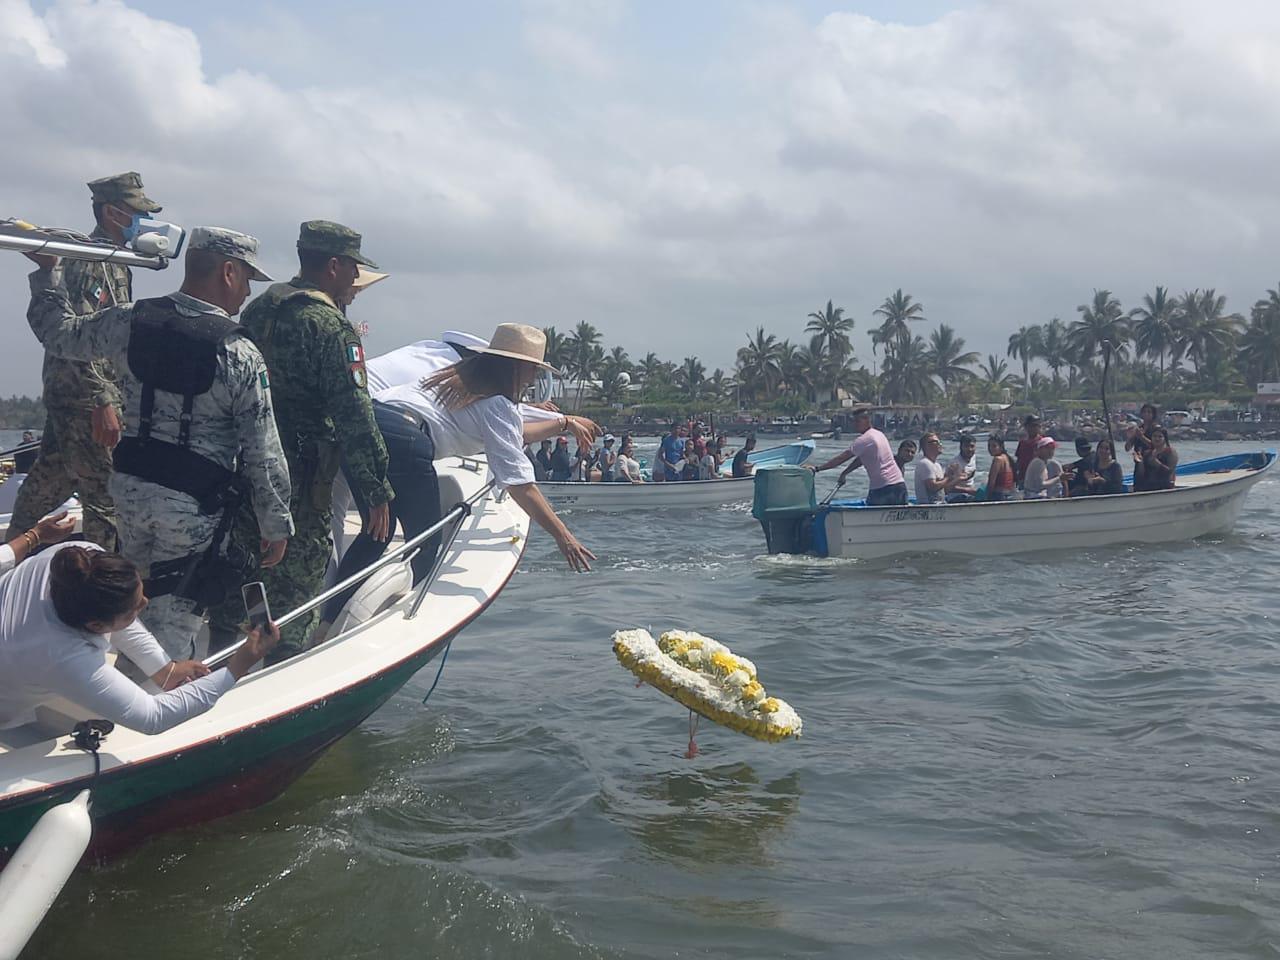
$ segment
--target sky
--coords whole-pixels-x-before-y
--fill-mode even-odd
[[[898,287],[925,304],[921,334],[946,321],[978,352],[1004,355],[1009,333],[1021,325],[1073,317],[1095,288],[1109,288],[1129,307],[1155,286],[1216,288],[1241,312],[1279,280],[1280,5],[1272,0],[1018,0],[833,3],[726,0],[495,0],[475,3],[161,2],[0,0],[0,215],[86,230],[92,225],[86,180],[135,169],[175,223],[229,226],[260,237],[265,265],[280,278],[293,274],[298,222],[335,218],[364,233],[366,252],[393,276],[356,301],[371,355],[456,327],[485,335],[503,320],[567,329],[589,320],[609,346],[731,370],[736,350],[757,326],[801,342],[807,314],[832,300],[854,318],[857,358],[870,366],[872,310]],[[0,253],[0,310],[15,331],[0,354],[0,394],[38,393],[40,348],[24,322],[27,260]],[[179,264],[160,274],[135,271],[135,295],[149,297],[178,287]]]

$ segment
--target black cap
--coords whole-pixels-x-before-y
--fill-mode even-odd
[[[1091,448],[1091,443],[1089,439],[1083,436],[1077,436],[1074,441],[1076,450],[1078,451]]]

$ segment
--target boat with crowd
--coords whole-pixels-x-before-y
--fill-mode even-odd
[[[861,499],[834,500],[820,505],[815,502],[812,473],[808,470],[778,470],[756,477],[753,513],[762,523],[769,553],[810,553],[825,557],[868,560],[927,552],[977,556],[995,556],[1086,549],[1123,544],[1151,544],[1186,540],[1229,531],[1238,519],[1250,489],[1274,469],[1277,453],[1273,450],[1228,455],[1179,465],[1173,489],[1067,498],[895,506],[869,506]]]
[[[539,482],[538,486],[550,503],[559,508],[615,512],[638,510],[703,508],[746,502],[752,499],[754,482],[752,476],[737,478],[729,476],[730,464],[725,462],[720,479],[673,481],[660,483],[582,482]],[[748,455],[747,460],[758,470],[803,464],[815,450],[815,440],[804,440],[756,451]]]
[[[483,464],[455,458],[438,464],[444,518],[436,528],[446,538],[433,574],[415,587],[408,561],[425,534],[395,545],[382,559],[357,575],[362,584],[343,609],[328,640],[285,662],[249,674],[205,713],[152,736],[118,726],[109,733],[95,757],[74,746],[73,727],[91,718],[69,701],[55,700],[38,709],[35,722],[0,732],[0,863],[9,857],[42,817],[89,789],[93,806],[91,855],[111,855],[157,833],[202,822],[263,803],[277,796],[329,747],[375,711],[419,671],[446,651],[455,636],[494,602],[515,571],[525,549],[530,520],[512,499],[494,490]],[[303,615],[338,591],[339,584],[277,622]],[[227,658],[234,647],[205,660],[213,668]]]

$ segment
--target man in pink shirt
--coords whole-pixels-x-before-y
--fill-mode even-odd
[[[859,435],[847,449],[823,464],[809,466],[815,473],[840,465],[853,458],[852,462],[841,474],[839,484],[843,484],[848,473],[860,466],[867,470],[870,489],[865,501],[868,506],[891,506],[907,504],[907,487],[902,473],[895,460],[888,440],[882,432],[872,426],[870,407],[858,407],[853,410],[853,428]]]

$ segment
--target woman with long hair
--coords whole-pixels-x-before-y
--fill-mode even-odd
[[[491,473],[526,513],[553,537],[572,570],[589,570],[595,556],[572,535],[537,487],[532,467],[523,450],[525,441],[543,439],[534,431],[543,430],[551,437],[568,428],[568,417],[525,428],[517,405],[523,393],[547,365],[544,361],[545,336],[539,328],[517,323],[500,323],[487,346],[415,383],[386,390],[374,404],[375,417],[388,450],[388,479],[397,494],[390,504],[392,533],[398,523],[407,541],[436,523],[442,516],[435,459],[485,453]],[[372,563],[385,552],[387,545],[361,532],[345,554],[336,575],[339,582]],[[419,551],[412,564],[415,582],[425,577],[434,564],[440,538],[435,536]],[[319,641],[356,588],[335,596],[325,607]]]
[[[986,487],[986,500],[991,501],[1007,501],[1013,498],[1015,483],[1015,469],[1013,461],[1007,451],[1002,437],[992,434],[988,439],[988,451],[991,461]]]
[[[62,544],[35,556],[0,580],[0,729],[32,721],[35,708],[52,696],[64,697],[94,715],[147,734],[157,734],[207,710],[276,645],[280,636],[274,625],[250,633],[247,642],[228,659],[226,666],[212,672],[197,660],[172,661],[138,618],[147,604],[137,567],[129,560],[88,543]],[[113,646],[144,672],[163,692],[150,695],[108,662],[107,650]]]

